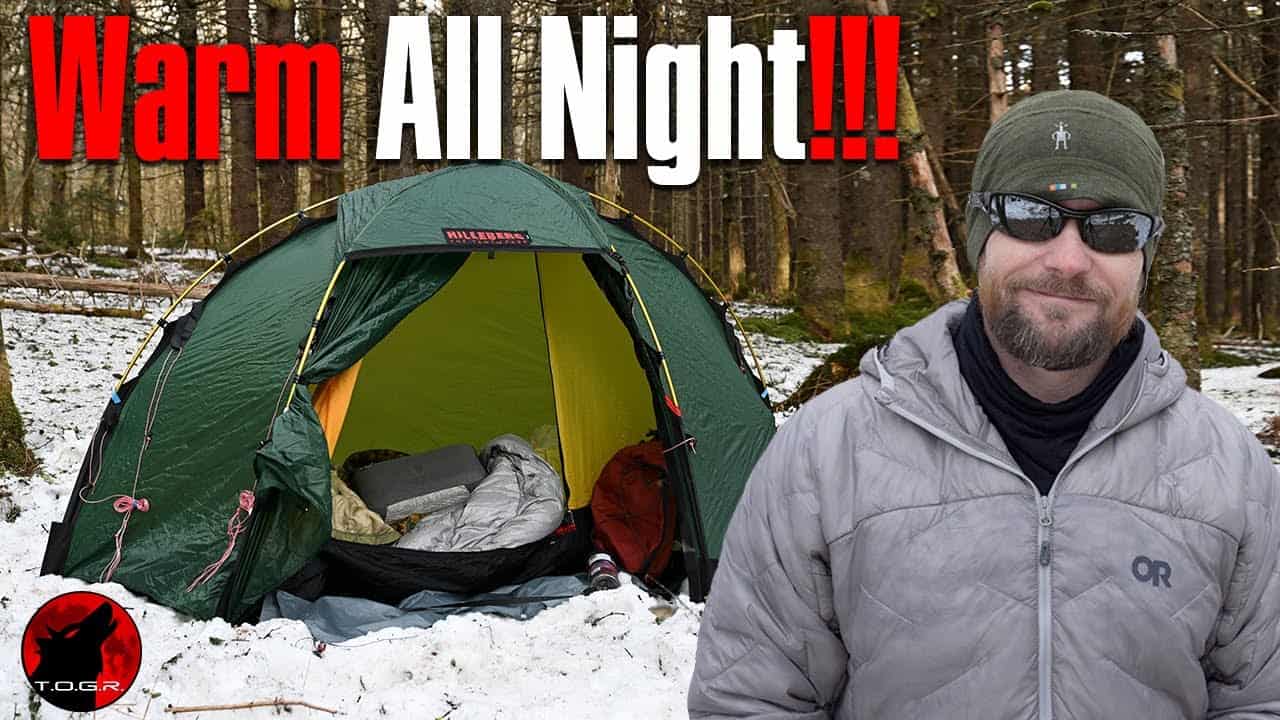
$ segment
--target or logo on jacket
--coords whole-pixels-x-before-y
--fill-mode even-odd
[[[1142,582],[1150,582],[1156,587],[1160,587],[1162,580],[1164,587],[1171,587],[1169,579],[1172,571],[1170,565],[1166,562],[1150,559],[1142,554],[1134,558],[1132,565],[1132,572],[1135,578]]]

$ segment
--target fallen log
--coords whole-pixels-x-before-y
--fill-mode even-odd
[[[70,253],[59,251],[58,252],[26,254],[10,255],[0,255],[0,262],[9,263],[30,260],[42,260],[58,258],[68,258],[73,257]]]
[[[96,292],[153,297],[175,297],[181,292],[182,288],[156,283],[147,283],[125,280],[97,278],[83,278],[42,273],[10,272],[0,272],[0,287],[13,287],[75,291]],[[187,297],[194,300],[203,299],[212,288],[211,284],[195,287]]]
[[[34,303],[10,300],[0,300],[0,308],[8,310],[17,310],[42,313],[69,314],[96,317],[117,317],[137,319],[142,319],[145,315],[145,311],[141,309],[53,304]]]
[[[7,242],[21,242],[28,239],[21,231],[9,230],[4,230],[0,232],[0,241]],[[40,234],[38,230],[33,230],[28,233],[29,238],[38,238]]]

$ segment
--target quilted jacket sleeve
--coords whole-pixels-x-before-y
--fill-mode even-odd
[[[803,411],[783,426],[756,466],[732,518],[699,632],[696,660],[688,701],[690,718],[731,718],[816,719],[829,717],[843,690],[848,658],[834,618],[827,546],[822,536],[819,505],[808,447],[813,437]]]
[[[1250,489],[1246,510],[1246,529],[1239,547],[1237,561],[1216,640],[1207,665],[1210,702],[1207,718],[1226,720],[1257,720],[1280,719],[1280,475],[1256,440],[1249,436],[1242,454]]]

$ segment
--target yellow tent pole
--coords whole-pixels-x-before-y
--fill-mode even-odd
[[[288,221],[294,219],[311,210],[337,200],[342,195],[337,195],[308,206],[282,218],[263,228],[230,250],[217,260],[181,292],[170,306],[152,326],[130,360],[114,388],[114,392],[119,392],[142,353],[163,323],[198,285],[225,263],[227,258],[261,236]]]
[[[655,347],[661,359],[662,367],[670,390],[672,403],[678,410],[679,406],[678,397],[665,355],[662,349],[661,342],[653,322],[648,312],[642,296],[637,285],[628,271],[623,266],[623,274],[636,298],[654,341]],[[611,246],[611,250],[616,253],[616,247]]]
[[[287,400],[284,405],[286,411],[290,406],[298,384],[297,376],[300,376],[308,358],[325,308],[331,296],[337,281],[347,262],[344,258],[338,265],[327,287],[319,305],[305,344],[303,352],[294,370],[294,377]]]
[[[687,258],[695,268],[710,285],[725,305],[742,335],[745,343],[750,353],[761,383],[767,385],[767,381],[761,363],[748,335],[732,305],[723,292],[699,262],[683,247],[664,231],[620,204],[592,192],[587,192],[591,197],[627,214],[657,234],[681,252],[685,253]]]

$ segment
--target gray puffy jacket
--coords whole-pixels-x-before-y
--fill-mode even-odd
[[[1140,357],[1099,413],[1043,499],[1018,467],[960,375],[948,327],[961,320],[966,300],[950,304],[862,358],[860,377],[822,394],[784,424],[755,469],[730,525],[702,623],[688,703],[692,717],[907,719],[911,718],[1050,718],[1069,719],[1280,718],[1280,477],[1257,440],[1229,412],[1185,386],[1185,375],[1148,326]]]

